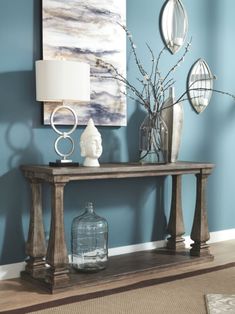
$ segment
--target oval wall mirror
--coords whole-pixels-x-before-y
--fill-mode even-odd
[[[210,101],[212,95],[213,83],[214,77],[209,67],[206,62],[202,59],[198,59],[194,64],[189,72],[187,85],[188,95],[189,100],[193,108],[198,114],[204,111],[205,109],[208,105]]]
[[[174,54],[183,46],[187,34],[188,28],[188,21],[187,14],[181,1],[179,0],[168,0],[164,5],[161,14],[160,22],[161,32],[162,37],[165,44],[171,53]]]

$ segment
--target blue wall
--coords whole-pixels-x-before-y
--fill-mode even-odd
[[[55,138],[54,132],[49,128],[41,125],[41,104],[35,101],[34,61],[41,58],[41,13],[40,0],[0,0],[0,142],[1,146],[0,167],[0,263],[5,264],[22,261],[25,257],[24,249],[28,228],[30,200],[29,187],[19,170],[20,164],[35,163],[47,163],[55,158],[52,144]],[[169,200],[164,201],[163,193],[170,196],[170,180],[158,179],[130,179],[126,180],[73,183],[66,186],[65,201],[65,213],[66,239],[69,247],[71,220],[77,215],[81,213],[86,201],[93,201],[98,214],[107,218],[110,229],[109,246],[112,247],[163,239],[166,235],[165,230],[169,212]],[[214,231],[234,228],[235,222],[234,164],[235,156],[234,142],[235,126],[235,104],[230,97],[214,94],[209,107],[198,117],[187,102],[184,106],[185,118],[180,156],[180,160],[209,161],[216,163],[216,168],[209,180],[208,193],[209,231]],[[186,77],[192,63],[200,57],[205,58],[213,71],[218,77],[215,88],[235,92],[234,79],[235,65],[233,61],[235,20],[234,15],[235,5],[234,0],[188,0],[184,1],[189,17],[189,36],[193,37],[192,48],[176,75],[177,80],[176,91],[179,95],[185,88]],[[144,43],[148,42],[157,53],[162,46],[158,25],[158,18],[163,1],[145,0],[127,0],[127,24],[134,37],[140,57],[146,65],[151,61]],[[139,125],[145,113],[131,101],[128,101],[128,127],[117,128],[105,127],[99,129],[102,135],[104,152],[100,162],[119,161],[136,161],[138,156],[138,131]],[[183,200],[186,234],[190,233],[195,200],[195,177],[188,176],[184,178],[183,191]],[[48,185],[45,189],[44,215],[46,235],[49,231],[50,209]],[[181,53],[173,56],[168,53],[162,58],[162,70],[166,71],[170,64],[174,64]],[[134,80],[137,74],[134,62],[127,51],[129,79]],[[75,135],[78,143],[83,128],[79,127]],[[81,161],[78,145],[73,158]]]

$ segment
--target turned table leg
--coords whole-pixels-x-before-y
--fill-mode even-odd
[[[169,221],[167,230],[170,235],[170,236],[167,240],[167,247],[168,249],[176,251],[181,250],[185,248],[184,242],[184,238],[182,236],[184,233],[184,226],[182,210],[181,191],[181,185],[182,187],[181,180],[182,175],[173,175],[172,178],[172,192],[171,209]]]
[[[26,261],[27,265],[26,266],[25,272],[35,278],[43,276],[45,273],[45,261],[46,249],[44,229],[43,225],[42,212],[42,193],[41,188],[42,190],[41,182],[34,180],[29,179],[30,181],[31,190],[32,198],[32,202],[30,212],[30,221],[29,226],[28,239],[26,245],[26,254],[30,257]]]
[[[51,198],[52,196],[51,205],[52,205],[51,212],[51,221],[49,241],[48,246],[46,260],[50,267],[48,271],[46,280],[50,283],[52,287],[58,287],[62,286],[67,283],[69,279],[68,270],[68,258],[66,244],[65,240],[64,225],[64,210],[63,206],[64,200],[64,189],[65,183],[53,183],[52,186]]]
[[[209,248],[206,242],[209,240],[210,236],[208,228],[207,216],[206,201],[206,188],[207,180],[209,173],[203,172],[203,169],[200,174],[196,174],[197,182],[197,186],[196,203],[194,219],[191,234],[191,239],[195,242],[191,246],[190,254],[193,256],[205,256],[210,255]]]

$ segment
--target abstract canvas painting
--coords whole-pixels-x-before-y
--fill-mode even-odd
[[[113,65],[125,76],[126,58],[126,40],[125,33],[120,25],[125,25],[126,9],[126,0],[42,0],[42,9],[43,59],[51,60],[56,59],[76,60],[89,63],[91,68],[91,100],[89,103],[77,104],[68,104],[76,111],[78,118],[78,123],[85,126],[91,117],[96,125],[121,126],[126,125],[126,99],[124,87],[117,81],[113,79],[100,77],[106,70],[96,65],[97,59],[101,59]],[[43,124],[50,124],[50,114],[57,104],[49,103],[44,103],[43,110]],[[72,118],[66,112],[62,115],[58,116],[56,124],[67,125],[73,123]]]

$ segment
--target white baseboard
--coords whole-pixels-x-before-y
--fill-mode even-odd
[[[20,277],[20,273],[25,267],[25,262],[20,262],[18,263],[11,264],[5,265],[1,265],[0,268],[0,280],[12,279],[13,278],[18,278]]]
[[[165,247],[167,241],[163,240],[161,241],[149,242],[145,243],[126,246],[111,248],[109,250],[109,256],[112,256],[124,254],[131,253],[139,251],[149,250],[162,247]],[[20,273],[25,267],[25,262],[21,262],[19,263],[9,264],[0,266],[0,280],[12,279],[13,278],[20,278]],[[210,239],[207,243],[212,243],[230,240],[235,239],[235,229],[227,229],[229,230],[224,230],[210,233]],[[185,237],[185,244],[188,249],[192,241],[189,236]]]
[[[213,243],[225,241],[231,240],[235,239],[235,229],[229,229],[225,230],[213,232],[210,233],[210,240],[207,242],[208,244]],[[186,248],[189,248],[191,243],[193,242],[190,237],[191,236],[186,236],[185,239],[185,244]]]
[[[166,246],[166,240],[164,240],[160,241],[150,242],[138,244],[126,246],[111,248],[109,250],[109,256],[114,256],[119,255],[136,252],[140,251],[149,250]]]

